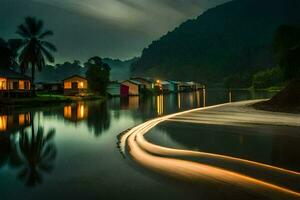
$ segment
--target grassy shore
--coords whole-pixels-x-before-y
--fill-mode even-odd
[[[41,94],[37,94],[37,96],[36,97],[26,98],[6,98],[0,99],[0,105],[3,106],[24,107],[24,106],[29,107],[44,106],[56,104],[65,103],[69,103],[81,101],[96,100],[106,99],[104,98],[106,97],[96,95],[84,96],[67,96],[61,95]]]

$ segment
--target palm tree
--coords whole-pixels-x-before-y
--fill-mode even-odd
[[[19,151],[17,156],[19,161],[19,167],[23,166],[18,176],[18,178],[24,181],[27,186],[34,186],[38,183],[42,183],[42,172],[50,173],[53,169],[53,162],[56,157],[56,149],[54,145],[53,140],[55,133],[54,129],[49,130],[45,136],[43,127],[38,127],[36,134],[34,130],[34,126],[32,123],[31,134],[21,129],[19,143]]]
[[[8,68],[17,66],[17,60],[16,62],[17,55],[17,51],[21,44],[20,45],[20,41],[16,40],[11,40],[5,41],[4,39],[0,38],[0,67],[6,69]]]
[[[22,37],[20,40],[22,44],[19,49],[20,51],[19,60],[22,74],[24,73],[30,68],[31,68],[33,89],[34,89],[35,71],[37,68],[40,72],[46,63],[45,59],[52,64],[54,62],[54,58],[51,53],[56,51],[56,47],[50,42],[44,40],[45,38],[53,35],[53,32],[49,30],[43,30],[43,26],[44,24],[42,20],[38,20],[33,17],[26,17],[24,24],[19,25],[16,33]]]

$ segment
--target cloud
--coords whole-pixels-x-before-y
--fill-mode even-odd
[[[12,37],[16,26],[21,22],[23,17],[29,15],[33,15],[43,19],[48,27],[50,27],[55,33],[53,41],[57,44],[59,51],[57,56],[59,60],[68,59],[85,59],[90,56],[97,55],[104,57],[125,58],[129,58],[140,54],[143,48],[162,35],[171,30],[187,19],[196,17],[206,9],[229,0],[0,0],[0,23],[2,27],[0,31],[0,36],[8,37]]]

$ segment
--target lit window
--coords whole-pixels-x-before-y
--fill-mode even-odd
[[[71,82],[64,82],[64,88],[67,89],[71,89],[72,87]]]
[[[0,90],[5,90],[7,89],[6,85],[7,87],[6,80],[7,79],[0,78]]]
[[[84,83],[82,82],[79,83],[79,88],[84,88]]]

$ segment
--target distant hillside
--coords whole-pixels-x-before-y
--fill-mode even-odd
[[[277,28],[283,24],[300,24],[300,0],[236,0],[209,10],[194,20],[190,20],[184,23],[158,40],[153,42],[150,46],[144,49],[141,58],[133,64],[132,69],[133,75],[140,75],[153,76],[159,78],[173,79],[196,80],[204,82],[221,82],[224,78],[233,74],[244,73],[251,73],[257,70],[275,66],[272,51],[272,43],[274,34]]]
[[[108,64],[111,68],[111,80],[124,80],[129,78],[130,76],[130,67],[132,63],[137,61],[138,59],[139,58],[134,58],[129,60],[121,61],[123,60],[115,59],[105,58],[104,57],[103,62]]]
[[[78,61],[74,61],[72,62],[66,62],[62,64],[58,64],[54,66],[50,65],[47,65],[42,71],[37,73],[37,76],[36,81],[39,82],[58,82],[69,76],[76,74],[80,75],[85,76],[86,68],[82,66],[83,64]],[[133,62],[137,60],[137,58],[134,58],[129,60],[123,61],[116,59],[105,58],[104,57],[103,62],[108,64],[111,68],[111,74],[110,79],[113,80],[124,80],[129,78],[130,76],[130,67]]]

